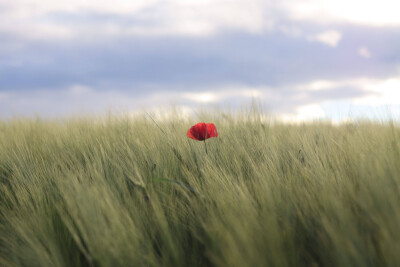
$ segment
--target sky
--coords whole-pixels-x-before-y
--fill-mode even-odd
[[[0,119],[24,116],[37,116],[49,118],[88,114],[101,114],[111,110],[129,112],[175,107],[185,114],[202,107],[241,107],[257,99],[269,114],[284,121],[327,119],[340,122],[356,117],[380,118],[387,115],[400,119],[400,11],[400,2],[396,0],[366,1],[356,0],[114,0],[71,0],[67,2],[48,0],[0,0]]]

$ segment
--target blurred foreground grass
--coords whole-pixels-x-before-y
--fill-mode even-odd
[[[400,126],[390,122],[355,122],[336,126],[321,122],[298,125],[287,125],[265,121],[257,111],[236,115],[224,114],[200,115],[198,119],[186,121],[180,119],[158,123],[166,135],[146,116],[134,118],[110,117],[102,120],[80,119],[53,121],[20,119],[0,123],[0,266],[400,266]],[[204,144],[187,138],[186,130],[199,121],[213,122],[217,127],[220,137],[207,140],[208,156],[204,149]]]

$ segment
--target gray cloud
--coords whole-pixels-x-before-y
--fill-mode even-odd
[[[98,88],[118,87],[125,89],[145,84],[162,84],[169,88],[173,85],[179,90],[189,85],[197,87],[233,83],[239,84],[276,86],[310,81],[314,79],[339,79],[364,76],[373,77],[381,77],[393,75],[399,66],[400,29],[373,29],[344,26],[336,28],[343,32],[343,39],[336,48],[298,38],[289,37],[279,32],[273,32],[261,35],[233,32],[207,38],[180,38],[176,37],[152,38],[129,38],[95,44],[63,43],[32,43],[21,51],[11,56],[5,52],[0,57],[9,59],[0,65],[0,90],[36,88],[59,88],[73,84],[84,84]],[[373,53],[373,57],[367,60],[357,54],[357,48],[366,44]],[[6,64],[13,61],[21,63],[17,65]],[[310,32],[317,31],[313,28]]]
[[[348,24],[321,24],[291,20],[282,12],[274,18],[274,28],[259,32],[250,32],[241,28],[225,28],[216,34],[200,36],[182,35],[126,35],[110,34],[81,36],[81,39],[45,39],[41,38],[25,39],[19,35],[0,30],[0,92],[10,97],[0,97],[0,115],[22,112],[28,115],[31,109],[45,114],[54,111],[58,114],[89,106],[87,110],[98,111],[112,105],[138,106],[142,103],[152,104],[143,100],[159,94],[179,96],[179,93],[190,92],[217,91],[238,87],[261,88],[265,102],[270,109],[281,112],[294,112],[299,106],[364,96],[371,93],[360,87],[354,86],[341,86],[318,91],[297,90],[296,86],[318,80],[343,80],[364,77],[382,79],[398,75],[400,63],[400,27],[377,27]],[[48,13],[42,18],[58,25],[82,25],[93,24],[99,27],[114,23],[123,28],[138,24],[155,28],[160,23],[147,17],[100,13],[56,13]],[[330,30],[340,31],[342,37],[335,48],[308,38]],[[69,89],[77,85],[92,87],[91,93],[78,97],[71,95]],[[371,54],[370,58],[361,57],[357,52],[360,47],[367,47]],[[223,101],[238,104],[243,98],[235,96],[225,96]],[[180,99],[180,104],[193,105],[190,100]]]

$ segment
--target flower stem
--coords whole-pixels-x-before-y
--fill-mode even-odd
[[[207,149],[206,140],[204,140],[205,148],[206,154],[208,154]]]

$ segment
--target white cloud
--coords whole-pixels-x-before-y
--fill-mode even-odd
[[[0,5],[2,5],[2,9],[7,11],[7,13],[13,13],[16,18],[23,19],[30,18],[33,16],[41,16],[50,13],[65,12],[74,13],[78,13],[91,11],[100,13],[115,14],[131,14],[139,11],[142,9],[150,7],[163,2],[159,0],[136,0],[134,1],[118,0],[109,1],[105,0],[90,0],[86,1],[76,0],[69,0],[67,6],[64,2],[49,0],[16,0],[12,1],[4,0],[0,0]]]
[[[25,21],[21,22],[14,19],[10,19],[9,21],[5,21],[5,19],[0,19],[0,33],[4,33],[9,34],[16,35],[25,39],[36,40],[67,40],[73,38],[74,34],[73,29],[63,25],[59,25],[43,22]]]
[[[299,0],[295,2],[288,0],[284,0],[280,3],[289,13],[292,18],[296,20],[305,20],[328,24],[338,22],[345,22],[376,26],[400,26],[400,17],[397,12],[400,8],[400,2],[396,0],[367,1],[363,0]]]
[[[295,86],[295,90],[296,89],[300,91],[307,91],[309,90],[314,91],[318,91],[330,89],[337,87],[338,87],[338,83],[337,81],[321,80],[317,80],[304,84],[302,84]]]
[[[186,93],[182,94],[183,98],[187,99],[194,102],[203,103],[210,103],[219,101],[221,99],[217,94],[209,92],[206,92],[202,93]]]
[[[229,29],[241,30],[254,33],[260,33],[269,29],[273,25],[273,21],[268,14],[273,14],[267,7],[273,6],[269,3],[261,0],[242,1],[238,0],[231,1],[225,0],[202,1],[160,0],[141,0],[129,1],[123,0],[107,1],[103,0],[87,1],[72,0],[66,5],[60,2],[49,0],[22,0],[10,1],[0,0],[0,5],[4,6],[0,12],[0,32],[6,32],[19,35],[20,37],[32,39],[56,39],[91,38],[95,36],[136,35],[186,35],[207,36],[220,30]],[[111,21],[107,19],[101,20],[91,19],[91,15],[112,15],[116,17]],[[72,23],[63,21],[56,16],[64,14],[70,16],[73,21]],[[86,19],[74,20],[74,16]],[[118,21],[120,17],[124,22]]]
[[[370,95],[360,98],[354,99],[354,103],[360,105],[376,106],[395,105],[400,105],[400,77],[393,77],[388,79],[382,80],[376,80],[370,79],[360,82],[360,86],[371,93]]]
[[[360,47],[357,51],[358,54],[362,57],[367,58],[367,59],[371,57],[371,53],[367,47]]]
[[[324,111],[320,105],[316,104],[310,104],[312,105],[307,105],[301,106],[296,109],[295,113],[288,113],[279,115],[278,118],[284,122],[291,123],[298,123],[307,121],[311,121],[319,119],[325,118],[326,115]]]
[[[345,122],[340,120],[343,116],[336,117],[340,114],[350,113],[352,117],[367,117],[373,119],[381,119],[388,115],[396,118],[400,118],[400,76],[395,76],[390,78],[384,79],[358,78],[339,80],[317,80],[295,86],[295,89],[303,94],[308,91],[310,92],[328,90],[334,93],[337,88],[358,88],[364,92],[363,96],[334,99],[327,98],[321,100],[317,103],[325,107],[324,110],[329,110],[328,115],[334,120],[338,122]],[[304,111],[299,111],[295,114],[284,115],[283,120],[301,120],[308,115],[307,111],[312,111],[312,108],[309,108]],[[314,107],[316,114],[322,115],[316,117],[322,117],[323,112],[318,112],[318,108]]]
[[[385,79],[357,78],[341,80],[334,80],[330,81],[326,80],[318,80],[308,83],[299,85],[295,87],[299,92],[328,90],[334,90],[337,88],[358,88],[364,91],[366,94],[360,97],[355,97],[348,99],[355,107],[370,107],[371,111],[371,115],[374,108],[390,107],[393,111],[392,114],[398,114],[397,110],[400,109],[400,76],[396,76]],[[326,99],[322,102],[329,102],[329,99]]]
[[[199,93],[189,92],[181,94],[177,97],[181,99],[184,99],[192,101],[196,103],[212,103],[221,102],[227,99],[232,98],[250,99],[253,98],[262,97],[262,91],[258,88],[249,88],[243,87],[233,86],[230,88],[220,88],[215,92],[208,91]]]
[[[316,35],[315,36],[311,36],[307,38],[310,41],[315,41],[320,42],[327,45],[332,47],[336,47],[341,39],[342,39],[342,35],[339,31],[333,30],[329,30]]]
[[[302,30],[292,26],[281,25],[279,15],[288,13],[293,20],[306,20],[319,23],[346,22],[371,25],[400,25],[400,17],[397,12],[400,8],[400,3],[396,0],[369,1],[355,0],[300,0],[295,2],[287,0],[278,1],[250,0],[246,1],[238,0],[139,0],[132,1],[120,0],[109,1],[105,0],[70,0],[67,5],[63,2],[51,0],[0,0],[0,32],[4,32],[17,35],[25,39],[44,40],[67,40],[71,39],[83,41],[100,37],[108,38],[117,36],[142,35],[155,36],[172,35],[207,36],[226,30],[236,30],[259,34],[277,27],[282,32],[290,36],[296,37],[302,35]],[[314,41],[318,41],[333,47],[337,45],[341,38],[341,34],[336,31],[328,31],[309,38]],[[63,14],[69,16],[71,21],[62,21]],[[110,17],[107,19],[97,19],[96,15]]]

